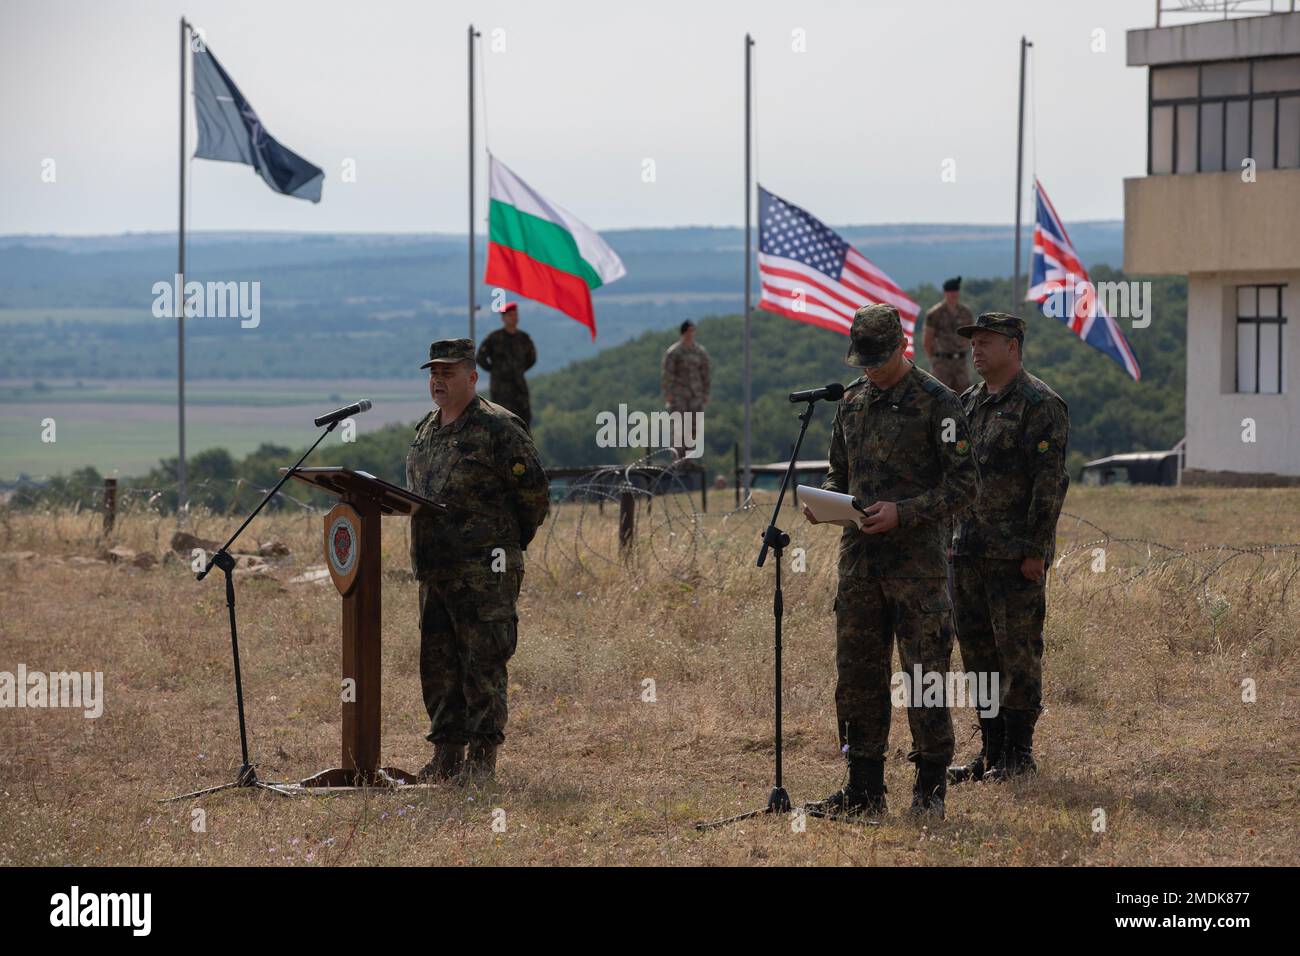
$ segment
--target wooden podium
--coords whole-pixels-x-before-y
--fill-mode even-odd
[[[416,783],[415,775],[401,769],[380,766],[381,720],[381,516],[388,515],[410,516],[429,510],[444,511],[445,507],[369,474],[340,467],[311,467],[297,469],[292,477],[336,496],[339,500],[324,518],[324,547],[326,566],[342,598],[342,733],[341,766],[324,770],[300,782],[303,788],[346,788]]]

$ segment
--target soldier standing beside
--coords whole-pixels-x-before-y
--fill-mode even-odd
[[[523,553],[549,511],[548,479],[523,423],[510,411],[477,395],[473,342],[468,338],[433,342],[429,349],[429,392],[437,408],[420,421],[406,459],[407,489],[450,506],[447,514],[415,515],[411,522],[411,559],[420,594],[420,670],[423,699],[432,724],[427,738],[436,746],[433,759],[420,771],[420,779],[438,781],[460,777],[465,783],[491,779],[507,719],[507,662],[518,645],[516,602],[523,577]]]
[[[1069,482],[1065,466],[1069,424],[1066,404],[1051,388],[1022,368],[1024,320],[1006,313],[986,313],[958,332],[973,341],[974,365],[984,380],[961,395],[982,477],[982,493],[974,509],[958,522],[952,544],[958,641],[966,671],[999,675],[999,709],[994,717],[980,716],[982,751],[970,764],[949,768],[950,781],[1001,779],[1036,770],[1032,754],[1033,732],[1040,711],[1046,571],[1053,558],[1056,525]]]
[[[688,318],[680,325],[680,339],[666,350],[661,365],[661,392],[669,412],[695,413],[702,412],[709,400],[710,384],[710,361],[706,350],[695,342],[695,323]],[[680,460],[684,458],[686,449],[681,445],[681,436],[676,436],[674,443],[675,456]]]
[[[965,419],[956,396],[936,379],[905,359],[901,321],[895,307],[876,303],[857,310],[846,364],[863,368],[866,374],[848,386],[836,411],[829,454],[830,470],[822,488],[852,495],[866,506],[859,527],[845,528],[840,541],[836,602],[837,713],[840,744],[848,759],[848,785],[810,808],[836,816],[885,812],[884,763],[891,717],[892,647],[896,638],[902,667],[910,682],[918,666],[924,673],[948,674],[952,642],[951,605],[946,588],[947,534],[951,519],[972,504],[978,491],[978,473],[972,457]],[[955,745],[948,705],[922,706],[920,687],[913,687],[908,710],[916,772],[911,811],[943,818],[947,766]],[[807,506],[804,517],[816,522]]]
[[[529,392],[524,373],[536,364],[537,358],[536,348],[530,336],[519,328],[518,302],[506,302],[501,312],[503,327],[490,333],[478,348],[477,365],[491,374],[489,393],[493,403],[503,406],[516,414],[529,430],[531,425],[531,409]]]
[[[959,302],[961,280],[960,276],[945,281],[943,285],[944,299],[928,310],[923,323],[923,347],[935,376],[958,395],[971,385],[972,380],[967,357],[970,350],[968,342],[959,335],[957,330],[972,323],[973,317],[969,309]]]

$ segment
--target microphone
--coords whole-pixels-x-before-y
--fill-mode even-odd
[[[333,424],[357,414],[370,410],[373,402],[363,399],[356,403],[332,411],[314,420],[314,426],[319,427]]]
[[[842,397],[845,390],[843,384],[833,383],[823,387],[793,392],[789,394],[790,402],[795,403],[803,401],[810,402],[821,400],[838,401]]]

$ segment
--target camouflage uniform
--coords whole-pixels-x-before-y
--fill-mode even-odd
[[[882,762],[887,747],[891,713],[891,665],[893,641],[897,639],[902,669],[910,676],[918,663],[923,672],[948,673],[953,636],[950,601],[946,589],[946,532],[952,517],[973,503],[978,489],[978,473],[972,457],[965,419],[956,396],[931,375],[912,366],[900,381],[884,392],[860,377],[846,389],[834,419],[829,457],[830,469],[822,488],[852,495],[865,507],[877,501],[897,502],[900,525],[889,532],[867,535],[857,528],[846,528],[841,536],[836,600],[837,670],[836,704],[841,746],[850,757]],[[907,709],[914,747],[908,759],[943,767],[952,756],[954,741],[948,707],[922,707]]]
[[[516,603],[523,577],[523,553],[549,511],[548,480],[533,444],[519,419],[508,410],[477,395],[450,425],[440,426],[441,410],[432,411],[418,424],[406,461],[407,489],[451,506],[449,514],[417,515],[411,521],[411,563],[420,588],[420,666],[423,697],[432,724],[428,739],[436,744],[501,743],[507,718],[507,662],[517,647]]]
[[[933,332],[934,355],[930,358],[933,374],[949,388],[959,394],[971,385],[971,375],[969,359],[970,343],[957,333],[957,328],[973,323],[972,312],[964,305],[959,303],[955,311],[948,309],[946,302],[941,301],[927,311],[923,324]]]
[[[1023,369],[995,395],[982,382],[966,390],[960,399],[970,423],[975,456],[982,475],[982,492],[974,509],[957,523],[953,541],[953,555],[957,632],[966,671],[999,674],[1001,726],[982,720],[983,730],[994,732],[990,765],[1000,754],[1005,729],[1009,741],[1014,725],[1030,737],[1041,706],[1045,582],[1026,580],[1019,568],[1025,558],[1040,558],[1049,568],[1054,554],[1056,525],[1069,482],[1065,466],[1069,425],[1066,403],[1046,384]],[[1023,334],[1023,320],[998,313],[987,313],[971,329],[1001,326]]]
[[[503,328],[490,333],[478,348],[476,363],[491,375],[489,393],[493,403],[503,406],[516,414],[528,429],[531,425],[531,409],[529,392],[524,373],[536,364],[537,358],[536,348],[530,336],[520,329],[512,333]]]
[[[661,366],[661,393],[671,398],[666,405],[669,412],[695,413],[704,411],[710,389],[710,361],[706,350],[699,344],[687,345],[680,340],[671,345],[665,352]],[[684,458],[686,450],[679,436],[674,435],[674,447],[678,458]]]

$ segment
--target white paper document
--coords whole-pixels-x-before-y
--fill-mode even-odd
[[[863,516],[861,511],[854,507],[852,496],[801,484],[798,488],[799,501],[808,507],[819,522],[833,523],[847,527],[856,527]]]

